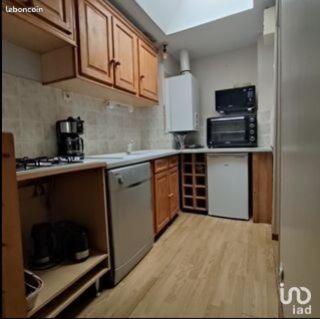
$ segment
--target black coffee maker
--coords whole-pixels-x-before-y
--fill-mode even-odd
[[[74,156],[82,158],[84,157],[84,148],[83,139],[79,135],[83,134],[84,130],[84,121],[79,117],[75,118],[69,117],[65,120],[61,120],[56,122],[56,126],[58,147],[58,156],[70,156],[74,157]]]

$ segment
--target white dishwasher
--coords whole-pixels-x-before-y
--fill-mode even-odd
[[[225,153],[223,154],[208,154],[207,157],[208,201],[209,215],[228,218],[249,220],[249,206],[248,189],[249,185],[248,166],[248,153]]]
[[[121,279],[125,277],[146,254],[152,248],[154,239],[153,224],[152,198],[151,191],[151,171],[149,163],[143,163],[110,170],[108,173],[109,187],[109,197],[110,229],[112,253],[112,263],[111,280],[113,285],[117,284]]]

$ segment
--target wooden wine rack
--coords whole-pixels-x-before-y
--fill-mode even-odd
[[[181,167],[182,175],[181,173],[182,197],[182,210],[203,213],[207,213],[207,171],[206,157],[204,153],[194,154],[182,154],[181,159]]]

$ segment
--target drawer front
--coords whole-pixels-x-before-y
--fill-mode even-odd
[[[154,161],[154,173],[158,173],[163,171],[167,169],[168,169],[169,165],[168,158],[161,158],[163,159],[158,159]]]
[[[169,164],[169,166],[170,168],[178,166],[178,156],[173,156],[168,158]]]

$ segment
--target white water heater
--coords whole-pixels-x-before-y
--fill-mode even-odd
[[[168,132],[178,132],[197,131],[199,127],[199,93],[197,80],[190,72],[190,65],[187,51],[183,50],[180,55],[181,59],[181,75],[170,77],[165,79],[165,93],[166,115],[166,123],[167,121],[166,130]]]

